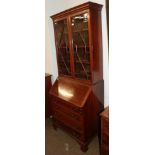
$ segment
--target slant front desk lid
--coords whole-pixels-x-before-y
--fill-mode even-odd
[[[89,85],[85,85],[82,83],[81,83],[78,81],[73,80],[69,78],[59,77],[55,82],[51,89],[49,93],[55,96],[60,98],[61,99],[71,103],[76,106],[81,107],[83,107],[88,98],[89,95],[91,91],[91,87]]]

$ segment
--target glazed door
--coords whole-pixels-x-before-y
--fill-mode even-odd
[[[90,56],[89,41],[88,24],[88,14],[86,11],[85,13],[79,14],[71,17],[72,42],[74,59],[74,73],[75,77],[81,79],[89,80],[91,79],[90,66]]]
[[[58,65],[59,75],[69,75],[69,76],[71,75],[70,54],[69,46],[68,35],[68,30],[67,19],[62,19],[64,20],[61,20],[54,22],[55,36],[56,41],[57,57]]]

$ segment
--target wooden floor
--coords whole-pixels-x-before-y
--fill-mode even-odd
[[[56,131],[53,129],[51,119],[47,119],[45,124],[45,155],[99,155],[99,147],[97,135],[89,145],[89,148],[87,152],[85,153],[83,153],[80,149],[80,147],[78,143],[67,134],[60,129],[59,129]]]

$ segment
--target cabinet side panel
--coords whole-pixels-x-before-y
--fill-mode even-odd
[[[90,141],[97,132],[99,123],[99,114],[103,108],[103,101],[104,97],[103,96],[104,92],[103,90],[104,84],[103,86],[103,82],[104,81],[100,82],[92,86],[92,91],[90,95],[85,108],[86,116],[86,123],[87,121],[86,128],[86,136],[88,141]]]
[[[86,125],[86,138],[88,143],[90,142],[93,137],[94,137],[97,132],[97,120],[98,116],[99,106],[95,101],[94,103],[93,96],[93,92],[91,92],[91,93],[88,100],[87,99],[87,103],[85,109],[86,114],[85,116],[86,122],[85,127]]]
[[[102,108],[104,105],[104,81],[103,80],[97,83],[92,86],[93,88],[92,87],[94,99],[95,101],[93,102],[97,102],[100,106],[101,104],[100,109],[101,111],[102,109]]]
[[[50,75],[46,77],[45,78],[45,118],[46,118],[50,117],[51,113],[50,108],[50,100],[49,91],[51,87],[51,76]]]
[[[92,41],[93,51],[93,68],[92,66],[93,70],[92,69],[93,77],[93,83],[97,83],[95,82],[99,81],[103,79],[103,62],[102,45],[102,29],[101,22],[102,24],[101,19],[101,12],[100,10],[96,10],[92,9],[90,12],[91,22]]]

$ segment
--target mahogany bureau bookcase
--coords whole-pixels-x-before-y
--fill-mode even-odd
[[[88,2],[80,5],[57,14],[52,16],[54,28],[55,38],[55,43],[57,54],[58,73],[58,77],[51,89],[49,93],[51,97],[51,109],[53,116],[53,126],[56,130],[58,126],[72,136],[80,145],[83,152],[87,151],[89,143],[93,137],[96,133],[97,129],[99,114],[100,111],[103,107],[104,103],[104,89],[103,72],[103,68],[102,41],[101,18],[101,13],[102,5],[90,2]]]

